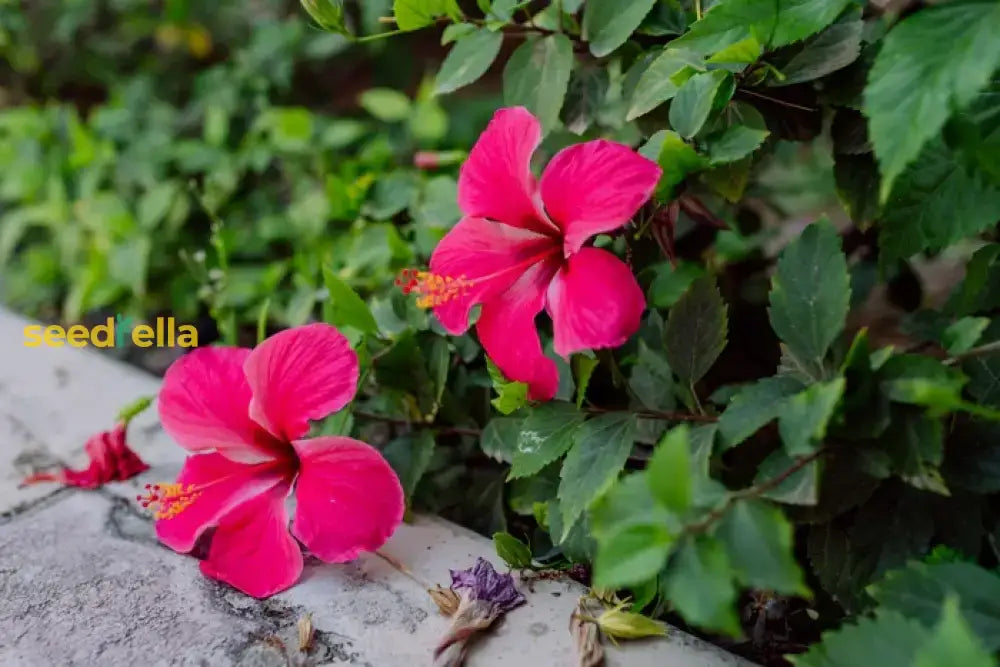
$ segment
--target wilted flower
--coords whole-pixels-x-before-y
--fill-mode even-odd
[[[36,473],[28,477],[22,483],[26,485],[48,481],[55,482],[80,488],[91,489],[97,488],[109,482],[126,480],[149,469],[149,466],[126,444],[126,426],[124,421],[110,430],[93,435],[86,443],[85,450],[90,460],[89,466],[82,470],[63,469],[57,472]]]
[[[604,663],[604,651],[600,641],[600,634],[597,624],[592,619],[594,610],[589,607],[598,603],[586,597],[581,597],[574,612],[571,616],[570,625],[570,632],[573,637],[579,660],[578,667],[597,667]]]
[[[473,567],[465,570],[451,570],[452,589],[459,593],[460,600],[449,631],[439,643],[434,654],[436,667],[456,667],[463,664],[470,640],[480,631],[488,628],[499,618],[509,611],[526,602],[525,597],[518,591],[511,575],[497,573],[491,563],[480,557]]]
[[[619,346],[638,330],[646,299],[629,267],[610,252],[586,245],[592,237],[624,226],[651,195],[661,175],[661,167],[623,145],[601,139],[571,146],[555,155],[537,183],[530,169],[531,156],[541,140],[541,125],[526,108],[499,109],[462,166],[458,183],[458,204],[464,216],[442,240],[432,254],[429,271],[408,271],[399,278],[404,291],[419,294],[418,305],[431,308],[447,332],[457,336],[468,330],[470,312],[477,303],[483,307],[476,328],[487,354],[508,379],[527,383],[531,400],[551,400],[559,387],[556,363],[543,354],[534,318],[544,309],[552,316],[555,352],[565,358],[576,351]]]
[[[402,520],[405,500],[397,475],[377,450],[358,440],[337,436],[306,438],[310,422],[342,409],[354,396],[359,374],[357,356],[344,336],[327,324],[313,324],[280,332],[253,349],[217,347],[197,349],[173,364],[167,371],[159,399],[162,427],[180,444],[191,452],[176,483],[153,486],[141,502],[155,512],[157,535],[162,542],[178,552],[190,552],[206,529],[217,527],[201,572],[256,597],[266,597],[294,585],[304,568],[299,541],[326,563],[354,560],[361,551],[373,551],[383,545]],[[285,502],[294,484],[296,501],[294,521],[290,534]]]
[[[460,596],[452,589],[437,585],[427,591],[430,596],[444,616],[450,617],[454,615],[457,610],[460,603]]]

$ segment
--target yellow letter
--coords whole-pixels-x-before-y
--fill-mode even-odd
[[[155,335],[153,329],[148,325],[143,324],[141,325],[137,325],[132,331],[133,342],[137,347],[146,348],[151,346],[152,342],[151,338]]]
[[[43,327],[40,325],[33,325],[31,326],[25,327],[24,332],[25,340],[24,345],[27,347],[39,347],[42,343],[42,335]]]
[[[63,347],[65,334],[65,330],[60,326],[56,325],[52,325],[45,330],[44,338],[47,345],[51,347]]]
[[[80,348],[84,347],[88,344],[89,333],[86,327],[79,325],[72,325],[67,332],[67,341],[70,346]]]
[[[178,334],[177,343],[179,347],[183,347],[196,348],[198,345],[198,333],[196,328],[191,325],[180,325],[178,328]]]
[[[94,346],[100,348],[109,348],[113,347],[115,343],[114,324],[114,319],[109,316],[105,325],[98,325],[94,327],[91,332],[91,341]],[[104,338],[102,341],[98,335],[104,334]]]

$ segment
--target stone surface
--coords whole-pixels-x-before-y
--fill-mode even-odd
[[[144,482],[174,478],[185,455],[158,427],[154,410],[147,411],[130,427],[129,443],[153,468],[140,478],[90,491],[65,490],[48,483],[19,489],[22,477],[55,462],[84,465],[83,446],[88,436],[111,426],[118,411],[141,395],[155,394],[158,380],[91,350],[22,347],[24,321],[0,310],[0,538],[0,665],[208,665],[214,666],[356,665],[372,667],[429,665],[432,648],[448,625],[424,590],[432,583],[447,584],[449,568],[465,568],[481,555],[498,564],[489,540],[433,516],[402,526],[380,555],[367,555],[348,565],[329,565],[309,559],[302,582],[290,590],[265,601],[257,601],[201,576],[196,558],[173,553],[157,542],[150,522],[133,500]],[[527,593],[528,601],[473,647],[468,663],[471,667],[501,665],[570,667],[576,664],[567,621],[583,587],[570,582],[540,581]],[[622,651],[608,646],[610,667],[709,667],[750,664],[677,630],[666,639],[625,644]],[[309,613],[316,632],[310,651],[299,651],[297,622]],[[405,563],[405,574],[389,562]]]

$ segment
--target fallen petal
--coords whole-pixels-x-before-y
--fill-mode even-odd
[[[84,448],[91,462],[86,469],[76,470],[65,468],[56,472],[36,473],[26,478],[22,483],[26,485],[49,481],[79,488],[94,489],[113,481],[124,481],[150,468],[126,443],[126,432],[124,424],[118,424],[113,430],[102,432],[91,437]]]

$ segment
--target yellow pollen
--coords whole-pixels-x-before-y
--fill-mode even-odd
[[[396,284],[401,288],[404,294],[414,293],[418,295],[416,303],[420,308],[433,308],[459,297],[465,296],[474,282],[466,279],[464,275],[457,277],[441,275],[426,271],[418,271],[407,269],[402,271],[396,280]]]
[[[196,485],[172,483],[170,484],[145,484],[146,494],[137,496],[137,500],[144,508],[151,509],[156,520],[169,519],[178,515],[193,503],[202,493]]]

